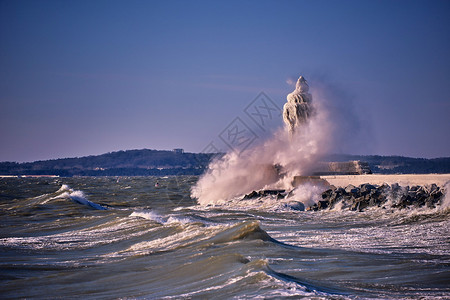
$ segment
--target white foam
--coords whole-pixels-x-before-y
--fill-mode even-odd
[[[164,224],[166,221],[164,217],[160,215],[153,211],[135,211],[131,213],[130,217],[139,217],[157,222],[157,223]]]
[[[63,184],[59,190],[55,193],[62,193],[41,203],[44,204],[52,200],[62,199],[66,199],[68,198],[80,204],[88,206],[98,210],[107,210],[107,208],[102,206],[87,199],[86,195],[82,191],[78,190],[74,190],[69,186],[65,184]]]
[[[128,219],[122,220],[116,220],[102,224],[98,226],[94,226],[78,230],[69,231],[50,235],[45,235],[33,237],[18,237],[0,238],[0,246],[17,248],[22,249],[44,249],[59,250],[82,249],[87,249],[104,244],[108,244],[133,237],[143,235],[153,229],[153,228],[135,231],[136,226],[139,226],[139,222]]]
[[[72,191],[72,189],[67,185],[65,184],[64,183],[56,193],[58,193],[68,191]]]
[[[126,253],[130,255],[148,254],[163,251],[173,250],[179,247],[185,247],[195,243],[197,243],[215,236],[219,232],[228,227],[228,225],[219,225],[210,227],[196,226],[186,226],[181,229],[179,228],[174,228],[178,231],[170,234],[170,235],[148,241],[139,242],[119,253],[122,255]]]
[[[322,200],[321,195],[324,190],[325,189],[321,186],[309,184],[302,184],[304,185],[300,185],[295,189],[293,190],[292,195],[288,198],[290,199],[301,202],[307,207],[313,206],[314,204],[318,203],[319,200]]]
[[[89,206],[96,209],[100,210],[104,210],[108,209],[98,204],[88,200],[82,191],[76,190],[70,193],[69,192],[69,196],[72,200],[84,205]]]
[[[224,203],[235,197],[240,196],[253,190],[258,190],[266,188],[273,188],[292,189],[291,183],[293,176],[305,174],[311,171],[317,161],[328,151],[336,125],[332,123],[324,100],[318,95],[314,95],[314,107],[315,113],[306,124],[296,130],[291,137],[285,129],[281,128],[263,143],[254,146],[240,153],[236,152],[228,152],[225,156],[210,163],[208,170],[192,189],[191,196],[198,199],[199,204],[203,205]],[[281,179],[274,166],[282,166],[282,175]]]
[[[169,216],[163,216],[153,211],[133,211],[135,212],[131,213],[130,217],[139,217],[153,221],[163,225],[168,224],[178,223],[182,224],[186,224],[195,222],[195,220],[193,220],[187,217]]]
[[[211,286],[205,287],[186,293],[175,296],[167,296],[162,299],[188,298],[202,298],[202,296],[207,298],[209,292],[213,292],[215,295],[220,294],[220,290],[225,290],[231,286],[243,286],[254,285],[254,293],[243,295],[235,295],[232,299],[256,299],[309,297],[315,298],[321,296],[323,297],[331,295],[314,290],[311,291],[305,286],[295,282],[283,280],[272,274],[267,265],[267,260],[256,260],[242,266],[240,270],[231,271],[222,275],[231,276],[224,283]]]
[[[444,185],[444,198],[440,201],[442,201],[440,207],[441,210],[446,210],[450,208],[450,181]]]
[[[307,226],[312,229],[304,229],[296,223],[288,224],[281,230],[271,230],[267,231],[273,238],[281,242],[299,247],[314,248],[343,249],[368,253],[392,254],[400,252],[405,253],[425,253],[433,255],[448,255],[448,242],[446,238],[450,231],[450,221],[438,215],[430,209],[427,213],[420,213],[416,210],[389,210],[377,208],[366,212],[342,211],[323,211],[315,212],[311,223],[315,226]],[[328,230],[318,230],[316,226],[322,226],[313,221],[315,218],[325,226]],[[306,217],[309,212],[303,212],[302,218]]]

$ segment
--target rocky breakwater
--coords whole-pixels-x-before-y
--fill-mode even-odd
[[[326,190],[310,201],[316,203],[310,206],[296,199],[298,196],[297,188],[288,192],[284,190],[266,190],[254,191],[244,196],[241,200],[270,197],[283,202],[285,206],[295,210],[306,211],[314,211],[330,209],[359,211],[363,211],[371,207],[378,207],[384,209],[404,209],[410,207],[418,207],[436,208],[436,206],[441,204],[445,196],[445,189],[435,184],[419,186],[401,186],[397,183],[391,184],[374,185],[366,183],[358,186],[350,185],[343,187],[328,186]],[[311,186],[311,183],[305,182],[306,185]]]
[[[396,184],[391,185],[387,184],[380,185],[362,184],[358,186],[349,185],[344,188],[341,187],[337,188],[333,186],[321,194],[322,199],[312,206],[306,209],[315,211],[320,210],[337,208],[342,209],[346,209],[354,211],[362,211],[370,207],[391,208],[403,209],[411,206],[416,207],[423,207],[434,208],[444,199],[444,189],[434,184],[423,186],[410,186],[403,187]]]

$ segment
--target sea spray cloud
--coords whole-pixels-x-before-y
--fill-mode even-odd
[[[352,94],[351,89],[344,86],[338,85],[328,78],[322,78],[313,82],[312,86],[314,99],[320,99],[324,104],[329,115],[330,122],[333,124],[334,129],[331,143],[333,146],[332,153],[345,153],[356,154],[359,152],[371,152],[376,144],[376,139],[371,126],[371,112],[367,110],[363,110],[358,104],[356,96]]]
[[[312,88],[311,93],[313,97],[312,105],[315,112],[313,116],[294,133],[290,135],[286,129],[280,128],[270,137],[262,143],[253,146],[240,153],[231,152],[211,162],[206,173],[202,176],[192,190],[191,196],[198,199],[199,203],[203,205],[212,204],[218,204],[251,191],[266,188],[277,188],[290,189],[293,175],[308,175],[319,159],[330,151],[333,141],[333,133],[336,125],[331,122],[329,112],[326,105],[327,101]]]
[[[450,209],[450,181],[446,183],[444,187],[445,194],[443,199],[442,200],[441,207],[440,205],[441,210],[446,210]]]

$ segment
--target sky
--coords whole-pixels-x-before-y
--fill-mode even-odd
[[[267,129],[256,126],[246,110],[264,95],[271,104],[281,108],[293,89],[292,82],[302,75],[308,80],[311,90],[319,86],[327,90],[334,114],[341,116],[344,124],[335,124],[343,132],[342,143],[336,146],[336,153],[395,155],[430,158],[450,156],[450,1],[363,1],[250,1],[145,1],[83,0],[47,1],[0,0],[0,160],[21,162],[101,154],[112,151],[147,148],[160,150],[182,148],[189,152],[206,152],[210,146],[227,151],[223,133],[234,124],[245,124],[260,140],[283,121],[277,118]]]

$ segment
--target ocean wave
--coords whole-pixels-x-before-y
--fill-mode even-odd
[[[337,294],[322,291],[321,287],[305,282],[298,278],[274,271],[269,265],[267,259],[259,259],[251,260],[239,254],[223,254],[201,259],[197,261],[186,264],[176,269],[171,275],[175,277],[179,274],[191,274],[193,285],[183,288],[191,291],[173,296],[167,294],[160,299],[199,298],[216,298],[220,295],[227,295],[227,298],[244,299],[262,299],[286,297],[312,297],[316,299],[325,299]],[[236,286],[246,286],[245,291],[236,290]]]
[[[147,240],[135,243],[129,247],[114,254],[117,256],[123,256],[146,255],[171,251],[196,245],[213,234],[213,229],[195,225],[181,226],[178,222],[177,226],[163,226],[153,229],[153,235]]]
[[[208,240],[208,243],[218,244],[223,243],[230,242],[238,240],[246,239],[250,239],[254,240],[256,239],[273,242],[280,243],[268,235],[269,234],[261,228],[258,221],[245,221],[232,226],[218,233],[213,237]]]
[[[65,184],[62,184],[62,185],[58,191],[55,193],[61,193],[63,192],[70,191],[73,189],[69,188],[71,187]]]
[[[100,224],[96,224],[80,229],[75,229],[53,234],[27,237],[12,237],[0,238],[0,246],[15,249],[52,250],[63,250],[86,249],[93,248],[102,245],[106,245],[136,236],[140,236],[152,229],[140,228],[140,223],[127,218],[119,218]]]
[[[80,204],[82,204],[93,208],[99,210],[107,210],[107,208],[102,206],[98,204],[88,200],[85,195],[82,191],[76,190],[77,191],[70,192],[68,195],[72,200]]]
[[[178,224],[176,223],[183,224],[198,223],[202,223],[200,220],[186,216],[179,216],[171,215],[165,216],[151,210],[142,210],[140,211],[135,211],[130,214],[130,217],[138,217],[153,221],[162,225],[173,224]]]
[[[61,199],[65,199],[69,198],[70,199],[74,202],[80,204],[93,208],[97,210],[107,210],[107,208],[103,206],[93,202],[87,199],[87,197],[82,190],[74,190],[69,186],[65,184],[63,184],[59,190],[54,194],[57,194],[53,197],[44,201],[40,204],[47,204],[49,201],[54,200]]]
[[[69,185],[63,184],[56,192],[43,194],[30,198],[23,199],[19,202],[15,203],[11,203],[10,208],[17,211],[26,211],[30,213],[35,209],[43,209],[50,204],[55,204],[59,201],[65,201],[70,199],[72,202],[84,205],[97,210],[107,210],[107,208],[101,205],[88,200],[86,196],[83,191],[79,190],[74,190]]]
[[[193,247],[199,249],[204,249],[224,244],[246,240],[257,240],[274,243],[282,245],[287,245],[270,237],[268,233],[261,228],[258,221],[246,221],[235,224],[225,224],[205,226],[201,223],[195,222],[180,223],[179,220],[171,222],[168,217],[163,217],[153,212],[133,212],[130,216],[144,217],[164,225],[154,237],[156,238],[134,244],[127,249],[118,254],[121,255],[144,255],[162,252],[172,251],[181,248]]]
[[[315,212],[299,211],[293,208],[296,199],[280,199],[275,195],[251,199],[236,199],[228,205],[176,207],[162,196],[161,189],[155,190],[147,178],[131,178],[118,184],[111,178],[66,178],[51,185],[36,185],[37,180],[18,181],[13,201],[6,199],[0,206],[3,215],[0,240],[2,256],[3,295],[8,298],[38,298],[44,294],[53,299],[84,293],[96,298],[178,299],[182,298],[229,299],[278,299],[282,298],[333,299],[358,298],[378,298],[403,299],[448,297],[449,292],[444,275],[449,264],[449,211],[423,207],[418,210],[412,207],[403,209],[371,207],[361,211],[323,209]],[[73,199],[74,195],[110,209],[102,212]],[[180,186],[177,193],[187,195],[188,187]],[[123,191],[122,185],[134,187]],[[31,282],[35,288],[27,289]]]

